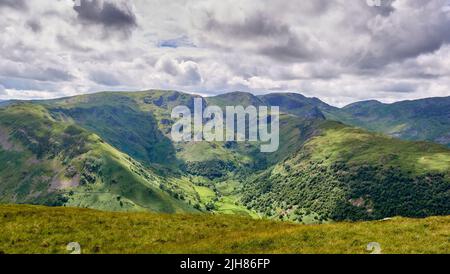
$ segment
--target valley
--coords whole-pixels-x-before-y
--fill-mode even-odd
[[[0,108],[0,202],[88,208],[110,211],[146,211],[164,213],[217,213],[290,221],[308,224],[341,221],[373,220],[396,216],[413,217],[425,217],[437,215],[450,215],[450,148],[426,141],[414,142],[375,133],[368,122],[368,131],[350,126],[357,123],[347,119],[349,107],[340,109],[327,105],[318,99],[290,93],[259,96],[239,92],[204,98],[175,91],[150,90],[141,92],[108,92],[51,100],[22,102],[17,101]],[[185,105],[193,109],[195,98],[201,98],[206,105],[280,106],[280,148],[274,153],[260,153],[260,142],[172,142],[170,135],[172,125],[171,110],[176,106]],[[349,126],[341,122],[348,121]]]

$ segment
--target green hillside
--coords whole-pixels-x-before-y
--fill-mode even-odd
[[[435,217],[424,219],[411,219],[397,218],[386,221],[351,223],[341,223],[322,225],[297,225],[290,223],[206,214],[200,215],[162,215],[143,213],[114,213],[72,208],[53,208],[22,206],[0,206],[0,225],[2,229],[0,236],[0,253],[36,253],[67,254],[71,252],[66,249],[68,243],[79,242],[83,254],[102,253],[127,254],[145,253],[180,254],[192,253],[203,254],[229,253],[248,254],[320,254],[328,253],[337,254],[368,254],[367,245],[372,242],[379,242],[383,254],[428,254],[433,253],[448,254],[450,250],[450,217]]]
[[[158,212],[170,212],[193,211],[184,203],[178,201],[159,189],[159,178],[149,170],[143,168],[141,164],[106,143],[98,136],[89,132],[70,122],[62,122],[55,117],[42,106],[25,103],[21,103],[0,110],[0,201],[4,203],[26,203],[52,205],[68,205],[113,210],[150,210]]]
[[[401,141],[324,119],[338,110],[316,99],[288,93],[259,96],[239,92],[202,99],[205,105],[280,105],[282,113],[280,119],[280,149],[273,153],[259,153],[259,143],[216,142],[174,143],[170,141],[170,131],[174,122],[170,116],[173,107],[184,104],[192,109],[195,96],[174,91],[150,90],[136,93],[109,92],[44,101],[14,102],[0,109],[0,202],[74,206],[117,211],[196,212],[210,212],[282,219],[309,223],[328,222],[332,220],[370,220],[393,216],[422,217],[437,215],[450,215],[450,149],[430,143]]]
[[[248,207],[265,212],[265,215],[279,218],[310,222],[312,218],[317,221],[338,220],[378,219],[393,216],[423,217],[433,215],[448,215],[450,211],[450,151],[446,147],[423,142],[417,143],[404,141],[370,133],[334,122],[324,122],[319,126],[321,133],[312,138],[298,151],[290,157],[267,171],[252,178],[245,186],[244,202]]]
[[[279,106],[283,112],[305,118],[306,117],[319,118],[343,122],[346,124],[363,128],[375,132],[381,133],[406,140],[421,141],[429,141],[450,146],[450,97],[435,98],[431,98],[398,102],[391,104],[386,104],[376,101],[366,101],[353,103],[343,108],[339,108],[331,106],[316,98],[309,98],[297,93],[277,93],[258,96],[254,96],[248,93],[237,92],[209,98],[207,99],[219,105],[251,104],[262,105]]]
[[[400,102],[392,104],[384,104],[374,101],[361,102],[349,105],[341,110],[340,113],[335,112],[339,120],[348,124],[357,126],[396,137],[408,140],[426,140],[450,146],[450,97],[443,98],[433,98],[409,101]]]
[[[333,110],[336,109],[326,104],[315,98],[308,98],[296,93],[289,93],[271,94],[259,96],[256,96],[249,93],[239,92],[234,92],[213,97],[209,97],[205,100],[209,103],[223,107],[239,105],[247,106],[251,105],[256,106],[279,106],[281,112],[294,115],[305,119],[325,119],[325,117],[321,110]]]
[[[206,98],[207,102],[212,105],[216,105],[222,107],[222,108],[226,106],[233,106],[240,105],[246,107],[250,105],[255,106],[267,105],[265,103],[265,102],[256,96],[250,93],[242,92],[230,92],[232,93],[228,93],[216,96]]]

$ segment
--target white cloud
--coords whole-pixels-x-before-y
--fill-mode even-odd
[[[201,84],[202,78],[198,64],[192,61],[178,61],[174,59],[167,55],[163,55],[157,62],[155,66],[158,71],[164,73],[173,77],[176,84],[181,86],[184,85],[190,86],[194,85]]]
[[[368,6],[365,0],[307,0],[303,1],[237,0],[212,1],[202,0],[179,0],[173,1],[151,0],[96,0],[93,7],[74,8],[71,0],[41,0],[37,1],[0,1],[0,73],[0,99],[15,98],[27,99],[50,98],[106,90],[141,90],[151,88],[177,89],[209,95],[236,90],[250,91],[258,94],[275,91],[295,91],[320,98],[332,104],[343,105],[357,100],[374,99],[389,101],[435,96],[450,96],[450,14],[447,0],[392,0],[392,5],[381,9]]]

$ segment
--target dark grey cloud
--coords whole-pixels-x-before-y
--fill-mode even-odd
[[[52,83],[48,82],[36,81],[37,80],[18,78],[6,77],[0,76],[0,85],[1,85],[5,88],[3,89],[22,90],[31,90],[40,91],[53,90],[56,88],[55,87]]]
[[[37,49],[33,46],[24,44],[21,40],[17,42],[7,43],[0,43],[0,56],[3,60],[1,61],[9,60],[14,62],[25,63],[35,59],[39,54]]]
[[[394,10],[392,4],[398,1],[392,1],[384,0],[387,1],[382,7],[369,7],[374,11],[374,15],[379,11],[383,11],[383,7],[386,14],[382,17],[373,17],[367,25],[371,26],[365,32],[359,33],[362,35],[367,35],[371,38],[367,48],[368,50],[356,63],[361,69],[380,69],[389,64],[396,63],[425,54],[430,54],[438,50],[443,46],[450,43],[450,16],[443,10],[446,0],[427,1],[411,0],[403,2],[402,10]]]
[[[158,63],[158,69],[161,71],[173,76],[178,76],[176,75],[180,74],[180,71],[178,63],[174,60],[169,58],[161,58]]]
[[[446,0],[423,1],[419,0],[381,0],[381,6],[375,6],[379,0],[373,0],[373,6],[366,0],[352,2],[339,0],[333,1],[306,1],[296,2],[280,0],[273,3],[262,1],[267,8],[256,7],[247,10],[237,19],[231,15],[229,20],[217,11],[207,10],[202,25],[204,33],[202,39],[217,48],[223,47],[226,51],[246,51],[263,55],[289,64],[308,62],[315,60],[330,60],[338,64],[351,73],[377,73],[387,65],[434,52],[450,42],[450,15],[442,10]]]
[[[395,82],[397,83],[386,84],[381,87],[381,90],[385,92],[404,93],[411,93],[416,91],[418,87],[416,84],[405,82]]]
[[[119,78],[118,80],[117,77],[111,73],[110,73],[103,71],[95,71],[90,74],[90,79],[95,82],[102,85],[109,86],[119,86],[120,84]]]
[[[444,45],[450,43],[450,27],[443,25],[436,25],[433,29],[429,29],[429,27],[425,26],[421,29],[402,29],[403,33],[397,32],[397,35],[390,30],[382,31],[373,35],[373,40],[372,51],[368,53],[357,64],[362,68],[380,68],[388,64],[402,61],[410,58],[414,58],[424,54],[432,53],[438,50]]]
[[[74,76],[65,70],[58,68],[48,68],[41,70],[34,78],[34,79],[42,81],[54,81],[52,82],[59,81],[69,81],[75,78]]]
[[[289,27],[285,24],[275,20],[266,14],[261,12],[257,12],[247,17],[241,22],[220,22],[211,15],[204,23],[204,28],[206,31],[217,32],[227,36],[238,37],[244,39],[249,39],[261,37],[267,38],[268,37],[278,37],[291,35]]]
[[[28,7],[25,0],[0,0],[0,8],[5,7],[11,8],[19,10],[27,10]]]
[[[58,82],[74,80],[74,76],[65,70],[58,68],[41,68],[36,66],[32,67],[26,67],[22,64],[13,63],[9,63],[3,66],[0,70],[0,75],[2,76],[41,81]]]
[[[84,24],[88,24],[99,25],[105,28],[108,32],[113,31],[118,31],[128,36],[137,26],[137,19],[130,2],[127,1],[113,2],[105,0],[80,0],[80,6],[75,5],[74,8],[78,15],[78,19]]]
[[[198,64],[193,61],[179,61],[171,58],[167,56],[162,56],[156,64],[156,67],[159,72],[163,72],[176,78],[178,84],[183,85],[196,85],[202,82],[202,76]]]
[[[184,68],[184,74],[182,80],[185,84],[190,85],[196,85],[201,83],[202,79],[202,77],[199,69],[197,65],[193,63],[188,63]]]
[[[315,60],[317,53],[307,47],[310,43],[309,39],[306,35],[303,40],[296,36],[292,35],[285,41],[280,41],[278,44],[266,45],[263,46],[257,51],[272,58],[280,61],[291,62],[306,61]]]
[[[397,0],[365,0],[370,8],[372,8],[372,12],[384,15],[385,16],[386,16],[392,13],[396,9],[393,7],[393,3]]]
[[[31,19],[27,21],[26,24],[33,32],[38,33],[42,31],[42,26],[39,20],[35,19]]]
[[[207,32],[218,35],[225,41],[237,41],[236,47],[240,47],[239,42],[249,42],[254,41],[254,46],[249,50],[282,61],[290,61],[288,62],[303,60],[303,61],[315,59],[316,53],[313,52],[311,42],[308,36],[296,33],[292,31],[290,25],[275,19],[267,12],[257,11],[248,15],[244,20],[237,22],[218,21],[213,15],[208,16],[203,25],[203,29]],[[316,10],[316,12],[321,12],[324,10]],[[319,50],[316,46],[314,50]]]
[[[70,50],[81,52],[89,52],[93,50],[90,47],[83,44],[79,43],[72,38],[74,37],[68,37],[64,35],[61,34],[56,36],[56,41],[63,47]]]
[[[169,39],[158,41],[157,46],[161,48],[170,48],[189,47],[196,47],[196,45],[186,36],[182,36],[177,38],[171,39]]]

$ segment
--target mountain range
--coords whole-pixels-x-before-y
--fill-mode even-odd
[[[441,98],[432,98],[410,101],[399,102],[392,104],[384,104],[377,101],[370,101],[360,102],[349,105],[338,111],[330,112],[330,118],[334,115],[339,120],[350,125],[358,126],[376,132],[380,132],[391,136],[409,140],[425,140],[450,146],[450,97],[443,97]]]
[[[419,217],[450,214],[450,97],[436,98],[385,104],[375,101],[358,102],[342,108],[333,107],[316,98],[308,98],[296,93],[283,93],[255,96],[249,93],[237,92],[203,98],[204,104],[223,106],[231,105],[280,106],[280,149],[273,153],[260,153],[258,143],[216,142],[176,143],[170,140],[170,131],[174,122],[171,116],[172,108],[179,105],[193,106],[195,95],[174,91],[151,90],[140,92],[108,92],[50,100],[2,102],[0,109],[0,202],[82,207],[116,211],[147,211],[169,213],[194,212],[206,212],[243,215],[313,223],[341,220],[371,220],[394,216]]]
[[[365,101],[353,103],[342,108],[338,108],[327,104],[317,98],[309,98],[297,93],[283,93],[271,94],[260,96],[255,96],[249,93],[236,92],[214,97],[209,99],[215,103],[230,104],[240,103],[244,105],[263,105],[280,106],[283,112],[302,117],[323,118],[342,122],[346,124],[362,128],[371,131],[407,140],[422,141],[429,141],[450,146],[450,97],[431,98],[407,101],[403,101],[391,104],[385,104],[378,101]]]

